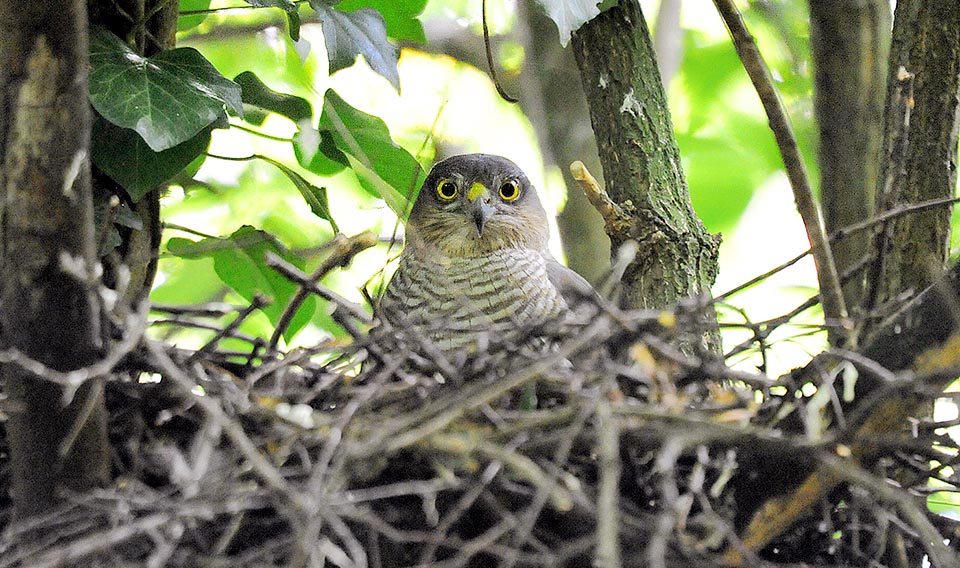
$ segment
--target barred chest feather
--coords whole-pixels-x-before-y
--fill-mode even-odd
[[[418,255],[401,255],[400,264],[389,285],[378,309],[378,317],[401,329],[410,327],[430,338],[443,350],[457,349],[475,343],[479,335],[541,322],[557,315],[568,306],[548,276],[545,257],[539,251],[524,249],[504,249],[485,256],[453,259],[439,255],[434,258],[422,258]]]

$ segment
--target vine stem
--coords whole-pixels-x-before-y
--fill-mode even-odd
[[[817,267],[821,301],[826,321],[842,322],[842,335],[836,339],[853,340],[846,324],[847,312],[841,289],[838,273],[827,236],[821,211],[813,195],[808,175],[787,115],[774,84],[768,68],[759,51],[752,35],[747,28],[740,12],[733,0],[713,0],[726,26],[738,55],[762,103],[782,157],[798,210],[803,221],[811,246],[811,252]]]
[[[505,101],[512,103],[518,103],[518,99],[508,94],[502,86],[496,73],[496,67],[493,59],[492,48],[487,20],[486,0],[482,0],[481,6],[482,14],[482,27],[485,50],[488,67],[491,78],[498,93]]]

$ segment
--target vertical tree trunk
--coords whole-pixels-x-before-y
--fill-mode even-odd
[[[621,0],[617,6],[602,13],[573,35],[573,44],[597,142],[607,190],[613,200],[621,204],[631,203],[636,213],[636,221],[628,234],[610,234],[614,247],[630,237],[641,245],[636,260],[624,274],[625,298],[630,307],[664,307],[686,297],[708,291],[716,276],[719,238],[708,233],[692,208],[646,22],[637,0]]]
[[[960,91],[960,3],[901,0],[897,5],[888,72],[889,81],[885,117],[884,148],[890,147],[892,139],[902,132],[903,118],[894,103],[898,82],[896,78],[900,68],[914,75],[912,108],[910,112],[905,154],[893,156],[884,162],[881,179],[893,194],[878,196],[880,210],[901,203],[912,203],[955,195],[957,176],[958,98]],[[891,240],[886,251],[880,251],[883,263],[878,279],[871,284],[877,288],[876,305],[890,300],[907,290],[922,291],[945,266],[949,250],[951,207],[944,207],[902,217],[892,222]]]
[[[826,228],[830,232],[869,218],[875,213],[876,189],[878,185],[883,124],[883,105],[890,26],[890,8],[887,0],[810,0],[811,38],[815,85],[815,107],[819,131],[818,160],[821,172],[820,190]],[[871,243],[869,234],[860,232],[833,246],[834,259],[841,274],[868,254]],[[855,278],[844,284],[843,291],[846,305],[853,314],[862,301],[863,278]]]
[[[87,21],[84,1],[56,2],[49,0],[34,2],[0,2],[0,153],[2,157],[0,214],[0,346],[23,354],[1,367],[10,412],[6,433],[11,455],[11,485],[16,514],[21,518],[46,510],[57,502],[62,487],[80,491],[104,482],[110,472],[102,378],[87,379],[77,390],[65,389],[19,365],[28,358],[60,372],[86,367],[98,359],[102,350],[98,305],[92,282],[95,263],[89,164],[90,111],[87,95]]]

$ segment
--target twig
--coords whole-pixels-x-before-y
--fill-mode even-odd
[[[184,364],[188,366],[202,356],[212,351],[222,339],[228,337],[235,332],[244,321],[255,311],[268,305],[269,303],[263,296],[258,293],[256,293],[249,305],[240,310],[235,318],[228,324],[221,329],[203,346],[188,357]],[[257,342],[252,346],[256,351]]]
[[[174,315],[189,315],[197,317],[222,317],[244,309],[240,306],[224,303],[211,303],[199,305],[194,305],[182,306],[152,303],[149,311],[166,313]]]
[[[915,203],[908,203],[900,204],[870,218],[838,229],[829,235],[829,239],[832,244],[839,243],[848,237],[899,217],[953,204],[960,201],[959,197],[946,197],[933,199]],[[795,264],[810,254],[811,250],[807,249],[791,259],[772,269],[713,298],[714,302],[719,302],[750,287]],[[846,280],[847,273],[841,275],[841,282]]]
[[[221,428],[234,446],[244,457],[258,477],[269,487],[283,494],[291,503],[301,509],[304,505],[282,475],[259,450],[236,421],[231,419],[221,407],[218,401],[208,396],[197,395],[195,391],[197,383],[192,379],[169,357],[160,344],[148,339],[146,345],[147,349],[158,368],[162,371],[163,375],[189,396],[212,421]]]
[[[482,28],[486,57],[489,71],[497,93],[506,101],[512,103],[516,103],[520,101],[507,93],[501,84],[497,76],[493,59],[491,42],[489,32],[487,20],[486,0],[482,0]]]
[[[536,522],[548,500],[560,482],[560,476],[566,472],[562,466],[569,463],[571,453],[575,445],[587,423],[596,414],[596,407],[599,400],[595,399],[590,401],[580,410],[579,414],[570,426],[561,431],[561,440],[553,456],[552,462],[555,466],[548,479],[540,483],[531,503],[520,520],[520,525],[515,532],[513,542],[515,552],[504,562],[500,564],[503,568],[512,568],[519,560],[519,550],[534,531],[536,527]]]
[[[629,229],[633,222],[632,212],[625,209],[611,199],[604,189],[581,161],[575,161],[569,166],[571,175],[578,183],[591,204],[600,214],[604,220],[607,234],[626,235],[631,234]]]
[[[309,283],[316,283],[337,266],[346,266],[360,252],[377,244],[377,239],[375,235],[369,232],[364,232],[348,238],[337,238],[333,244],[333,249],[308,278]],[[310,293],[316,293],[324,297],[319,291],[303,285],[301,280],[301,286],[296,295],[292,298],[279,319],[269,343],[268,348],[269,353],[275,351],[281,337]],[[267,265],[289,278],[294,268],[276,255],[271,255],[266,259]],[[337,296],[337,299],[326,298],[341,305],[347,301]],[[369,317],[363,312],[363,318],[357,318],[363,321],[369,321]],[[357,309],[350,309],[351,314],[356,315]]]
[[[814,198],[807,172],[787,115],[766,65],[733,0],[713,0],[727,27],[736,50],[762,102],[782,156],[787,175],[792,187],[798,210],[803,220],[811,246],[811,251],[817,266],[821,300],[825,317],[843,323],[847,318],[847,311],[842,293],[839,276],[832,255],[820,209]],[[845,339],[853,339],[847,331]]]
[[[106,374],[112,371],[120,361],[136,348],[143,336],[146,325],[146,302],[144,302],[137,311],[127,318],[126,331],[122,340],[115,344],[103,358],[91,365],[70,371],[59,371],[31,358],[18,349],[11,347],[0,351],[0,363],[11,363],[41,379],[57,384],[64,388],[64,405],[69,405],[78,388],[86,381]]]
[[[619,530],[621,525],[619,501],[620,497],[620,479],[622,468],[620,460],[620,431],[619,418],[613,415],[610,401],[604,393],[599,401],[597,411],[599,422],[597,426],[599,465],[599,476],[597,502],[597,544],[593,566],[600,568],[617,568],[621,567]]]
[[[490,402],[514,389],[534,380],[559,364],[584,347],[595,344],[598,337],[602,337],[609,333],[610,323],[602,318],[593,322],[577,336],[566,343],[548,357],[539,360],[510,376],[491,384],[469,384],[454,396],[428,404],[415,413],[381,424],[379,431],[387,431],[395,433],[389,438],[385,439],[377,435],[372,435],[369,440],[360,441],[351,450],[352,457],[359,459],[378,454],[391,454],[441,431],[468,411]]]

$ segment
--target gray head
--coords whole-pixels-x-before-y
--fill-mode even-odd
[[[548,227],[546,215],[534,188],[518,166],[506,158],[487,154],[465,154],[451,157],[435,164],[424,182],[407,223],[407,247],[436,247],[451,257],[477,256],[501,249],[518,248],[545,250],[548,237]]]

